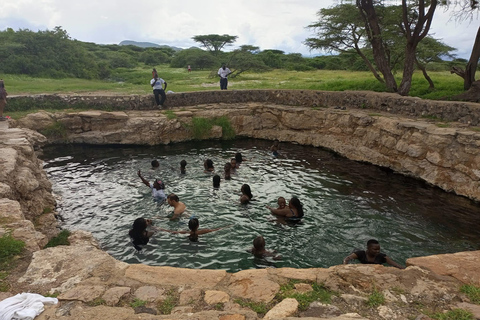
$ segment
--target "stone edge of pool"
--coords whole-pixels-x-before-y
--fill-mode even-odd
[[[359,154],[352,147],[336,150],[337,146],[349,140],[338,138],[343,135],[360,136],[368,143],[358,149],[368,150],[372,144],[393,145],[388,134],[413,137],[415,143],[396,141],[395,148],[413,158],[426,157],[418,163],[407,161],[411,172],[402,172],[414,176],[413,168],[427,161],[449,167],[441,160],[441,152],[425,157],[432,150],[423,152],[418,145],[423,141],[442,145],[453,154],[452,146],[470,146],[457,155],[472,154],[474,146],[479,146],[479,134],[463,126],[444,128],[416,119],[404,119],[390,114],[380,115],[368,114],[369,110],[348,108],[344,110],[331,108],[295,107],[252,102],[245,104],[204,105],[175,111],[177,117],[169,119],[163,111],[85,112],[66,114],[41,113],[10,124],[23,128],[8,128],[4,123],[0,123],[0,235],[10,231],[15,238],[25,241],[27,250],[33,255],[27,269],[13,272],[10,280],[13,284],[9,292],[0,292],[0,300],[20,292],[59,293],[60,306],[48,307],[37,319],[101,319],[107,318],[130,319],[137,318],[133,309],[123,302],[134,298],[149,301],[141,318],[150,319],[185,319],[193,314],[199,319],[257,319],[260,315],[247,308],[243,308],[235,302],[238,297],[265,304],[273,300],[281,285],[292,279],[299,282],[296,291],[309,290],[309,283],[321,283],[328,289],[338,292],[330,306],[313,305],[303,313],[304,317],[314,315],[315,320],[328,316],[332,319],[392,319],[421,312],[414,305],[434,306],[446,309],[457,307],[479,312],[458,289],[462,283],[480,284],[480,277],[477,264],[480,259],[480,251],[465,252],[407,259],[407,270],[378,266],[358,265],[334,266],[329,268],[297,269],[290,268],[251,270],[229,273],[222,270],[200,270],[127,264],[116,260],[100,249],[97,243],[89,233],[82,231],[73,232],[70,245],[41,250],[48,240],[58,232],[54,215],[55,200],[51,192],[51,185],[35,152],[48,140],[32,128],[38,130],[56,121],[70,123],[68,135],[72,142],[101,144],[106,143],[147,144],[139,133],[136,141],[126,128],[138,131],[139,124],[152,128],[162,128],[162,135],[178,131],[192,116],[209,117],[224,115],[229,118],[238,135],[266,139],[275,139],[325,147],[356,160],[375,162],[357,158]],[[268,312],[263,319],[277,319],[300,314],[295,299],[285,299]],[[177,305],[170,316],[150,315],[160,301],[164,301],[173,287],[177,295]],[[365,308],[365,301],[373,290],[381,291],[388,302],[377,308]],[[478,169],[479,163],[474,160],[462,161],[464,167],[457,168],[464,174]],[[184,132],[177,138],[159,142],[167,143],[192,139]],[[210,138],[221,138],[221,128],[213,128]],[[386,134],[368,132],[369,126]],[[324,131],[314,128],[323,123]],[[478,196],[464,195],[477,200]],[[315,139],[315,135],[321,135],[323,139]],[[328,140],[337,141],[326,146]]]

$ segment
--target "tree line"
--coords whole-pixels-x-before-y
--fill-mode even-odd
[[[363,55],[359,55],[355,47],[338,48],[336,54],[311,57],[304,57],[299,53],[288,53],[274,49],[260,50],[257,46],[245,45],[228,52],[223,51],[225,47],[233,44],[238,37],[229,35],[201,35],[191,38],[207,50],[192,48],[176,51],[170,48],[144,48],[131,45],[126,46],[116,45],[103,45],[74,40],[60,27],[56,27],[52,30],[34,32],[27,29],[14,30],[10,28],[0,32],[0,73],[28,75],[34,77],[60,78],[71,77],[90,79],[109,79],[116,68],[152,67],[167,64],[174,68],[185,68],[190,65],[196,70],[215,70],[223,63],[227,63],[235,76],[247,71],[259,72],[274,69],[280,69],[302,71],[321,69],[336,70],[369,71],[374,60],[373,55],[362,49]],[[466,64],[465,60],[454,59],[450,52],[455,49],[433,40],[431,45],[425,44],[426,53],[418,58],[425,65],[429,63],[432,70],[449,70],[453,65]],[[402,59],[392,55],[392,65],[400,68]]]

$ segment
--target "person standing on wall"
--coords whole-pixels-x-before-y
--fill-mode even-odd
[[[6,105],[7,92],[6,92],[3,79],[0,79],[0,121],[6,121],[7,119],[7,118],[3,116],[3,112]]]
[[[158,75],[154,75],[152,81],[151,79],[150,83],[153,89],[153,92],[157,106],[161,108],[166,100],[166,96],[165,91],[167,87],[167,82],[163,80],[164,79],[158,77]]]
[[[227,68],[225,64],[222,64],[222,66],[218,71],[218,75],[220,78],[220,86],[221,90],[227,90],[228,81],[227,76],[232,73],[229,68]]]

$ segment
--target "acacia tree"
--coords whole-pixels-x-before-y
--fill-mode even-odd
[[[384,83],[384,81],[370,61],[365,55],[362,50],[365,45],[365,29],[362,25],[362,17],[356,7],[350,4],[342,4],[329,8],[324,8],[317,12],[318,22],[306,26],[316,31],[316,37],[307,38],[304,44],[311,49],[322,49],[328,52],[334,51],[344,53],[349,53],[353,50],[360,56],[377,80]]]
[[[316,38],[307,38],[304,43],[312,49],[321,49],[343,53],[357,53],[379,81],[385,84],[387,83],[377,71],[371,59],[368,34],[361,14],[356,6],[351,4],[342,4],[326,9],[322,9],[317,13],[319,20],[315,23],[308,26],[316,31]],[[401,24],[402,6],[390,6],[376,8],[379,26],[382,32],[382,37],[378,39],[382,46],[386,63],[385,68],[381,73],[391,77],[389,80],[396,85],[393,75],[398,67],[404,67],[406,39]],[[427,63],[439,59],[438,55],[445,55],[454,49],[445,45],[433,38],[427,36],[428,40],[417,52],[421,54],[421,58],[416,62],[432,88],[433,84],[424,67]]]
[[[214,34],[210,34],[208,35],[197,35],[191,38],[195,41],[199,43],[208,50],[212,52],[214,55],[218,55],[218,54],[226,45],[230,45],[234,43],[239,36],[233,36],[226,34],[222,35]]]

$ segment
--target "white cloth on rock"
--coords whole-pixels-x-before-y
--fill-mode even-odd
[[[0,301],[0,320],[32,320],[38,315],[44,311],[44,304],[57,304],[59,299],[55,298],[45,297],[41,295],[32,293],[21,293],[9,298]]]

